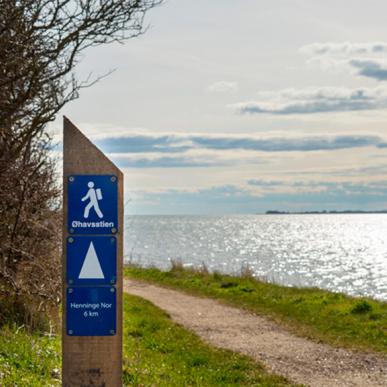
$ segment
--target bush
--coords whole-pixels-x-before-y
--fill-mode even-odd
[[[359,300],[351,310],[351,313],[354,314],[365,314],[369,312],[373,309],[371,304],[367,301],[365,300],[361,300],[360,302]]]
[[[44,142],[37,142],[25,156],[19,158],[9,166],[6,170],[2,170],[0,189],[0,298],[6,305],[0,309],[0,322],[6,320],[14,320],[31,328],[42,325],[40,316],[46,313],[53,314],[58,307],[61,296],[61,217],[59,196],[60,192],[56,183],[55,166],[53,161],[49,159],[47,149]]]

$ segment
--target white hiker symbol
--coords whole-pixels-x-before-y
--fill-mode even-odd
[[[94,182],[90,181],[88,184],[89,189],[86,195],[82,198],[82,202],[88,199],[90,200],[86,207],[85,206],[84,214],[84,218],[87,219],[91,208],[95,208],[94,209],[99,218],[103,218],[103,214],[100,209],[97,201],[102,199],[102,193],[101,189],[94,189]]]

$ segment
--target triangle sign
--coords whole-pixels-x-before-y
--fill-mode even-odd
[[[90,242],[90,244],[83,264],[79,275],[79,279],[103,279],[104,277],[99,260],[94,247],[93,242]]]

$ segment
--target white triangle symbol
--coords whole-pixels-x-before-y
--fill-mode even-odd
[[[82,267],[79,276],[80,279],[103,279],[104,275],[101,268],[93,243],[91,242],[89,247]]]

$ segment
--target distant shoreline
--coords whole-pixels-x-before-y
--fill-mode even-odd
[[[301,215],[316,214],[320,215],[329,214],[387,214],[387,210],[369,211],[354,210],[338,211],[331,210],[329,211],[326,210],[322,211],[304,211],[296,212],[284,211],[270,210],[265,212],[266,215]]]

